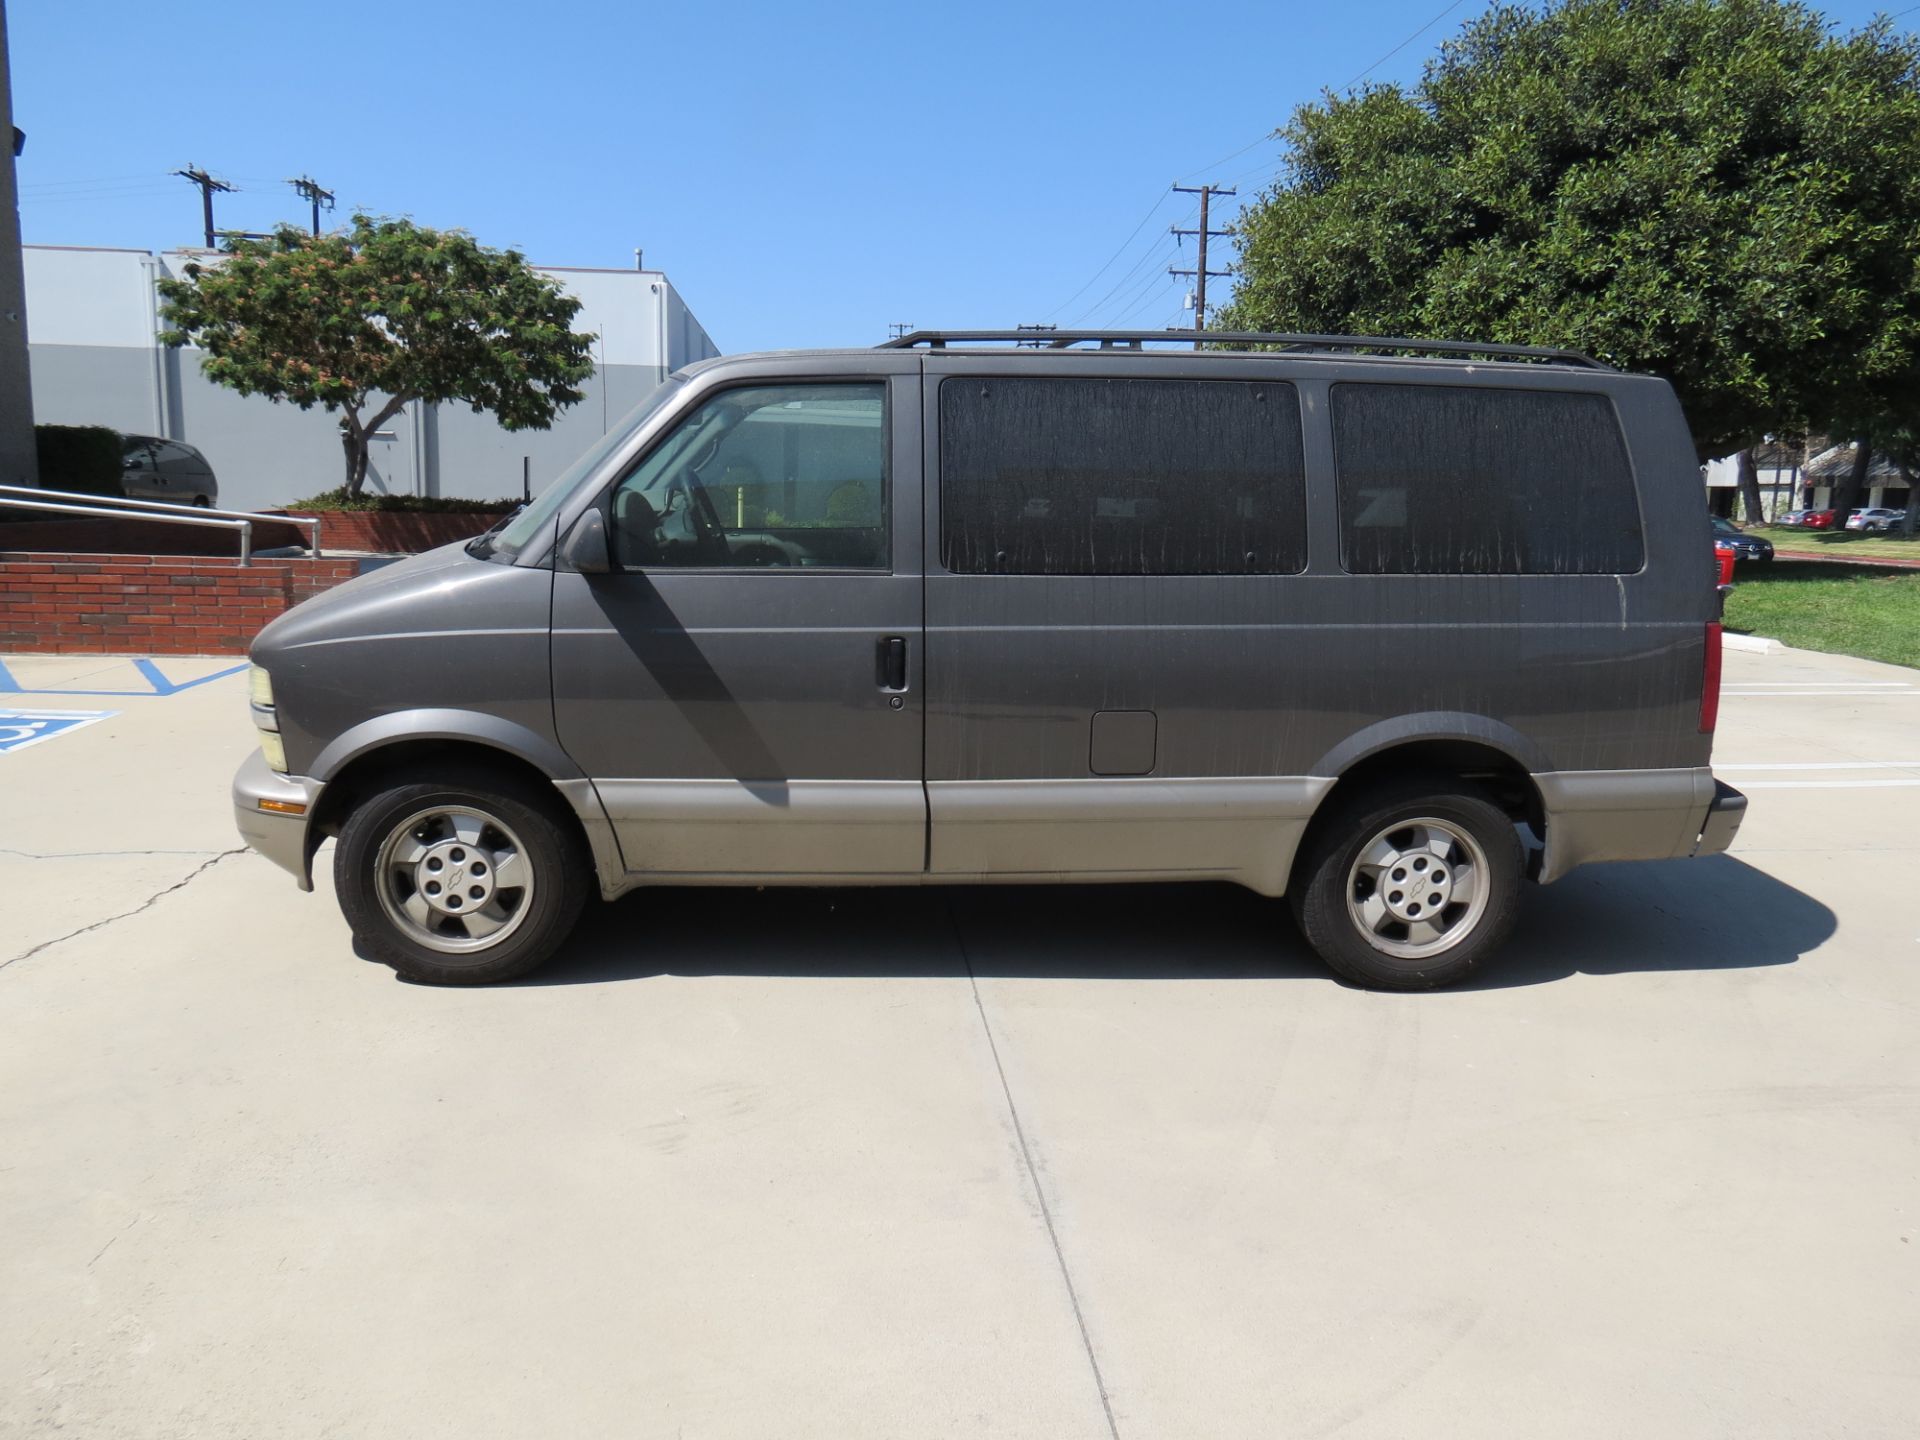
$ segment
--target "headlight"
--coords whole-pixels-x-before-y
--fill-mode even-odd
[[[249,698],[253,705],[269,709],[274,704],[271,679],[268,671],[257,665],[251,665],[249,672]]]
[[[258,733],[262,752],[270,768],[275,772],[285,774],[288,769],[284,744],[281,736],[276,732],[262,730]]]

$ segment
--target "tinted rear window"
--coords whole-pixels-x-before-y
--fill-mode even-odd
[[[1644,554],[1638,503],[1627,455],[1612,406],[1603,396],[1581,393],[1345,382],[1332,387],[1332,414],[1339,493],[1342,563],[1348,572],[1370,574],[1627,574],[1641,569]]]
[[[942,561],[951,572],[1074,575],[1296,573],[1304,567],[1304,491],[1300,417],[1295,390],[1289,383],[1078,378],[953,378],[941,385]]]

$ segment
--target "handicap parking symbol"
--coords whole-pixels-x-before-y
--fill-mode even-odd
[[[113,711],[0,710],[0,754],[9,753],[80,729],[116,715]]]

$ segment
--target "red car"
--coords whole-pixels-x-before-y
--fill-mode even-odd
[[[1781,524],[1789,528],[1820,529],[1829,529],[1833,527],[1838,512],[1831,509],[1824,510],[1800,510],[1792,512],[1781,520]]]

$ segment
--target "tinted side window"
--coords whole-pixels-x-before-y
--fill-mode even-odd
[[[941,383],[941,460],[942,560],[950,572],[1079,575],[1296,573],[1304,568],[1304,496],[1301,427],[1296,392],[1286,382],[952,377]]]
[[[1626,451],[1611,404],[1599,394],[1388,384],[1343,383],[1332,387],[1332,416],[1338,478],[1343,566],[1353,574],[1623,574],[1642,568],[1643,546],[1637,499]]]

